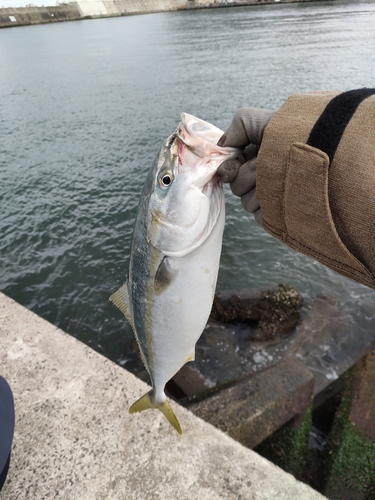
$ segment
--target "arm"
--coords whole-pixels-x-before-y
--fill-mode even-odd
[[[230,178],[232,191],[240,196],[244,207],[252,212],[261,213],[261,220],[265,230],[291,247],[318,260],[338,272],[368,286],[375,288],[375,142],[373,138],[375,118],[375,90],[363,89],[346,93],[332,92],[315,92],[293,95],[286,102],[266,123],[261,134],[257,131],[256,139],[261,141],[256,159],[238,162],[236,174]],[[251,125],[236,117],[220,141],[229,147],[229,141],[234,141],[232,129],[246,128],[248,140],[253,140]],[[253,187],[240,179],[253,178]],[[223,165],[218,175],[227,168]],[[235,137],[244,137],[240,131]],[[255,209],[254,196],[259,208]]]

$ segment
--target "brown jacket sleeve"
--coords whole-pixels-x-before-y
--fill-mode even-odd
[[[264,227],[271,234],[293,248],[312,257],[340,273],[370,287],[375,288],[375,90],[362,89],[351,93],[329,92],[315,92],[292,95],[270,121],[265,130],[257,162],[257,196],[262,212]],[[359,100],[355,105],[350,101],[354,98]],[[363,92],[360,100],[356,92]]]

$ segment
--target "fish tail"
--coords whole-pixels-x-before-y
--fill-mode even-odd
[[[153,401],[151,394],[154,391],[150,391],[144,395],[138,400],[130,407],[129,412],[131,414],[143,411],[150,408],[155,408],[162,412],[163,414],[180,435],[182,434],[182,430],[178,420],[168,400],[165,400],[162,404],[158,404]]]
[[[182,430],[179,422],[168,400],[164,400],[166,401],[160,406],[158,406],[158,408],[164,415],[170,423],[176,430],[181,436],[182,434]]]

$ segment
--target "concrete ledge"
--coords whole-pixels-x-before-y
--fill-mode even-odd
[[[313,399],[314,377],[301,360],[294,358],[289,358],[263,370],[246,375],[221,386],[221,390],[212,389],[212,394],[204,399],[192,398],[192,403],[188,404],[187,408],[199,417],[212,424],[252,450],[274,432],[288,422],[293,420],[296,428],[300,426]]]
[[[2,500],[21,500],[26,498],[79,500],[140,499],[177,499],[274,500],[318,500],[324,497],[280,469],[183,408],[174,405],[184,433],[181,438],[158,411],[148,411],[142,414],[128,415],[128,406],[147,390],[147,386],[132,375],[78,341],[0,293],[0,374],[6,378],[12,389],[16,408],[16,427],[9,475],[2,492]]]

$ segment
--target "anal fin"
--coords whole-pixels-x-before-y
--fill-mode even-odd
[[[191,361],[194,361],[195,359],[195,346],[194,346],[188,356],[184,363],[185,364]]]

